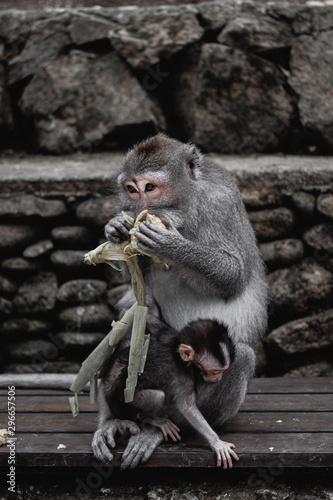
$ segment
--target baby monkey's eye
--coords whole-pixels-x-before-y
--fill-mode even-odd
[[[146,185],[146,189],[144,190],[148,191],[152,191],[157,187],[153,184],[150,183]]]
[[[131,193],[136,193],[137,191],[134,186],[130,185],[127,185],[127,190]]]

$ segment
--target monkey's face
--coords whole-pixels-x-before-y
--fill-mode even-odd
[[[173,204],[170,187],[167,181],[163,176],[147,173],[131,178],[132,179],[126,178],[123,182],[123,188],[127,196],[131,202],[136,216],[143,210],[147,209],[152,213],[154,213],[154,209],[163,208],[167,208]]]

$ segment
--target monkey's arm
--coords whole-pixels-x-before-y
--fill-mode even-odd
[[[235,295],[243,290],[246,284],[243,258],[237,248],[231,248],[222,241],[216,246],[204,246],[183,237],[176,228],[171,225],[166,229],[157,226],[148,221],[139,225],[140,231],[134,234],[140,242],[138,245],[141,249],[155,253],[173,261],[182,264],[185,268],[198,274],[219,292],[223,298],[228,298]]]
[[[233,449],[236,445],[221,440],[217,434],[213,430],[203,416],[196,405],[195,396],[196,395],[192,394],[188,398],[184,398],[176,405],[180,413],[183,414],[186,419],[196,431],[202,435],[206,439],[210,446],[217,456],[217,466],[219,467],[223,464],[223,469],[232,468],[232,458],[238,461],[239,459],[237,455]]]

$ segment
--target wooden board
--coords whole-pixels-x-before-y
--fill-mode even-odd
[[[248,394],[238,415],[226,424],[221,434],[221,438],[234,443],[240,459],[234,468],[263,467],[333,467],[333,378],[301,379],[278,378],[280,379],[255,379],[250,385]],[[27,467],[63,467],[74,466],[78,467],[105,466],[97,463],[92,454],[90,445],[97,421],[97,407],[90,405],[88,394],[83,394],[79,396],[80,414],[74,419],[69,411],[68,398],[72,394],[65,390],[65,386],[72,377],[63,377],[58,387],[55,380],[51,380],[52,389],[38,388],[35,383],[33,388],[26,388],[26,381],[22,389],[17,378],[15,407],[16,411],[16,465]],[[200,438],[189,438],[179,443],[165,443],[158,448],[144,467],[215,467],[215,455]],[[7,428],[7,395],[6,384],[8,379],[2,381],[0,376],[0,428]],[[4,446],[0,448],[0,466],[8,466],[8,448]],[[114,453],[114,461],[111,466],[118,466],[124,446],[118,443]],[[65,450],[58,449],[59,443],[66,446]]]

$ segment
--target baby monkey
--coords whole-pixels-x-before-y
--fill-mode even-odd
[[[196,405],[196,386],[203,380],[208,383],[219,383],[224,373],[234,360],[234,346],[224,325],[212,320],[197,320],[189,324],[179,332],[165,325],[151,336],[150,344],[144,372],[138,379],[134,400],[130,403],[124,403],[124,391],[127,373],[129,350],[129,341],[122,342],[106,369],[104,379],[106,400],[115,417],[150,424],[160,428],[166,441],[169,437],[174,441],[180,440],[180,427],[193,429],[203,436],[217,456],[217,466],[232,467],[232,458],[239,460],[234,450],[234,444],[222,441],[203,416]]]

